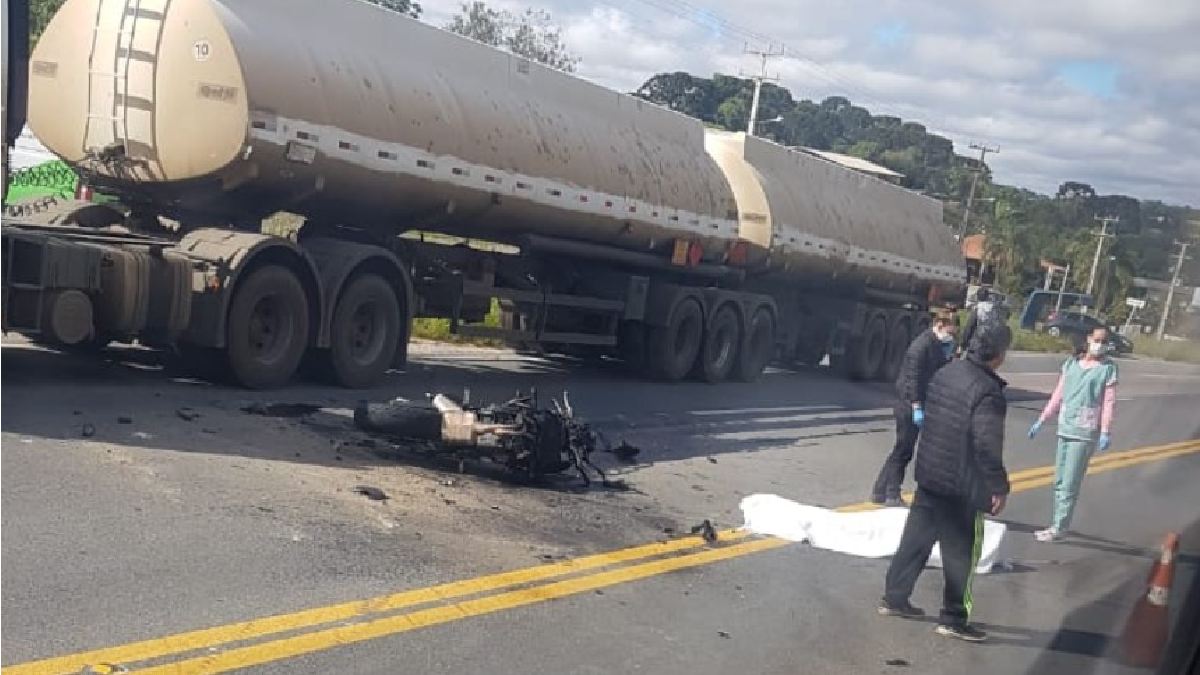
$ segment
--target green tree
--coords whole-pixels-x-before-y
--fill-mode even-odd
[[[517,55],[566,72],[574,72],[581,59],[568,50],[562,38],[561,30],[553,21],[549,13],[541,10],[527,9],[522,15],[515,15],[505,10],[497,10],[477,0],[468,4],[460,4],[460,11],[445,27],[451,31],[489,45],[505,49]]]
[[[35,44],[58,9],[63,4],[64,0],[29,0],[29,20],[30,42],[31,47]]]
[[[707,121],[713,121],[713,111],[716,106],[712,101],[713,85],[712,81],[704,78],[697,78],[685,72],[675,72],[656,75],[645,82],[633,95],[689,116]]]
[[[421,6],[413,0],[366,0],[370,3],[414,18],[419,18],[423,10]]]

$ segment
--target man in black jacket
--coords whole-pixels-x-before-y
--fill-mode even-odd
[[[924,615],[908,601],[935,542],[940,544],[945,581],[943,605],[937,633],[974,642],[985,640],[987,634],[968,623],[972,607],[971,582],[982,544],[984,512],[997,516],[1004,507],[1010,488],[1002,457],[1006,403],[1003,391],[1006,383],[994,372],[1003,362],[1012,338],[1011,330],[1003,324],[981,327],[968,347],[967,357],[943,367],[931,380],[926,401],[926,420],[915,465],[915,476],[918,487],[900,543],[887,572],[885,594],[878,609],[880,614],[910,618]]]
[[[953,354],[956,326],[949,316],[940,315],[934,319],[931,328],[918,335],[907,348],[896,384],[898,399],[895,405],[896,439],[892,450],[885,461],[873,486],[871,502],[888,506],[905,506],[900,496],[905,469],[911,460],[925,416],[924,406],[928,384],[935,372],[947,363]]]

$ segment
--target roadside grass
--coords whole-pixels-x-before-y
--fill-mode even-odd
[[[507,345],[504,341],[492,338],[472,337],[455,334],[450,332],[450,320],[446,318],[415,318],[412,324],[412,337],[435,341],[457,344],[466,344],[487,347],[499,347]],[[493,299],[489,310],[485,317],[482,325],[489,327],[500,327],[500,310],[498,301]]]
[[[1159,341],[1151,336],[1136,336],[1134,340],[1134,355],[1162,359],[1168,361],[1200,364],[1200,343],[1193,341]]]
[[[1067,338],[1052,336],[1046,333],[1026,330],[1013,325],[1013,340],[1012,349],[1022,351],[1053,353],[1069,353],[1074,349],[1071,343]]]

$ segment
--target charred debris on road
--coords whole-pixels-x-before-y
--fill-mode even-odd
[[[400,398],[382,403],[360,402],[354,412],[354,424],[361,430],[401,441],[418,441],[431,445],[435,452],[456,457],[460,460],[470,457],[490,460],[529,480],[535,480],[573,468],[582,479],[585,487],[592,483],[590,472],[595,474],[605,487],[622,488],[620,481],[612,481],[591,459],[591,454],[602,447],[611,450],[600,432],[577,417],[565,391],[560,399],[552,399],[549,408],[539,406],[537,391],[533,388],[528,395],[519,393],[505,403],[471,406],[469,391],[464,391],[461,403],[443,394],[428,396],[428,401],[418,402]],[[623,442],[619,447],[623,453],[631,457],[637,454],[636,448]]]

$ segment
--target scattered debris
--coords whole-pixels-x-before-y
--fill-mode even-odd
[[[152,438],[152,435],[146,432],[138,431],[131,434],[134,438],[141,440],[148,440]]]
[[[94,436],[96,432],[95,426],[89,423],[83,423],[81,430],[81,436],[85,438],[89,438]]]
[[[894,658],[896,659],[887,659],[884,665],[906,667],[911,665],[906,659]]]
[[[241,408],[242,411],[248,414],[280,418],[297,418],[312,414],[320,410],[322,406],[304,403],[273,403],[269,404],[257,402]]]
[[[637,456],[641,451],[641,449],[623,440],[619,445],[610,451],[622,462],[633,462]]]
[[[568,396],[565,391],[561,400],[552,399],[550,408],[540,408],[535,390],[528,395],[520,395],[504,403],[476,407],[468,405],[469,393],[465,393],[462,404],[442,394],[430,396],[428,402],[416,402],[400,399],[378,404],[362,402],[354,410],[354,423],[360,429],[407,441],[423,441],[434,444],[434,450],[457,458],[462,470],[467,453],[496,462],[530,479],[535,479],[574,468],[583,480],[585,486],[590,485],[589,468],[607,485],[606,474],[591,462],[590,456],[602,442],[600,435],[587,424],[576,418]]]
[[[353,492],[364,496],[373,501],[385,501],[389,499],[389,496],[382,490],[376,487],[364,485],[358,485],[353,488]]]
[[[706,458],[708,462],[712,463],[713,464],[718,464],[718,460],[714,457],[710,456],[707,456]]]
[[[191,422],[200,417],[200,413],[189,407],[182,407],[175,410],[175,415],[184,421]]]
[[[82,415],[82,411],[80,410],[73,410],[72,415],[77,416],[78,416]]]
[[[674,535],[676,532],[676,528],[667,526],[669,527],[663,527],[662,530],[663,533],[669,535]]]
[[[709,519],[705,519],[702,523],[694,526],[690,529],[691,534],[700,534],[705,542],[710,545],[718,542],[718,535],[713,525]]]
[[[729,632],[725,631],[718,631],[717,633],[721,638],[725,639],[729,639],[731,638],[731,634]]]
[[[203,434],[204,433],[210,434],[214,434],[218,433],[217,430],[209,428],[204,428],[201,430]]]
[[[123,416],[119,416],[116,423],[124,425],[129,425],[133,423],[133,419],[131,417]]]
[[[201,379],[186,377],[173,377],[170,381],[181,384],[187,384],[211,386],[212,383]]]
[[[443,502],[447,505],[456,505],[456,500],[451,499],[447,498],[443,498]]]
[[[458,483],[457,479],[449,478],[441,481],[440,482],[441,485],[447,487],[455,487]]]

